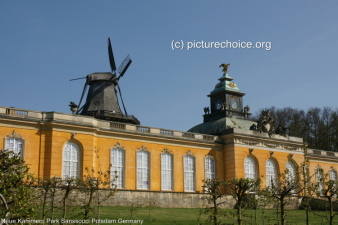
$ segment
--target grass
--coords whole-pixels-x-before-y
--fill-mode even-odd
[[[132,212],[131,207],[100,207],[100,219],[107,219],[114,220],[113,223],[100,223],[101,224],[141,224],[139,223],[130,223],[126,220],[142,220],[144,225],[188,225],[205,224],[207,216],[203,214],[201,216],[201,209],[193,208],[192,209],[178,208],[134,207]],[[277,218],[277,214],[275,210],[265,210],[263,215],[262,210],[244,210],[244,224],[262,224],[266,225],[279,224]],[[305,224],[305,211],[301,210],[293,210],[291,211],[287,211],[287,224],[300,225]],[[221,221],[226,224],[237,224],[236,217],[236,211],[231,209],[227,209],[222,211]],[[310,224],[329,224],[324,218],[326,212],[311,212]],[[67,218],[72,219],[79,219],[82,217],[76,214],[80,211],[72,209],[73,210],[69,210]],[[61,212],[60,211],[55,215],[60,219],[61,217]],[[338,223],[338,216],[334,221]],[[97,216],[91,216],[91,217],[95,218]],[[94,224],[100,224],[98,223],[91,223]]]

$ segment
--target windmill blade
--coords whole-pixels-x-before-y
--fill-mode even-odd
[[[125,115],[128,115],[125,107],[121,92],[121,88],[120,90],[119,84],[117,84],[118,89],[122,104],[124,109]]]
[[[84,87],[80,100],[79,104],[78,105],[79,108],[80,106],[83,99],[85,93],[88,86],[89,81],[88,77],[86,77],[87,79],[85,84]],[[82,107],[78,109],[79,110],[75,113],[77,114],[81,111],[84,106],[82,106]]]
[[[116,87],[114,90],[116,98],[117,104],[117,105],[119,108],[122,113],[122,111],[119,103],[119,99],[117,95],[117,92]]]
[[[80,78],[70,79],[69,81],[79,80],[80,79],[84,79],[88,77],[82,77]]]
[[[118,69],[119,75],[118,79],[124,75],[124,73],[125,73],[132,62],[131,57],[130,59],[129,53],[127,56],[121,64],[119,68]]]
[[[108,38],[108,52],[110,64],[112,72],[113,73],[115,73],[116,70],[116,66],[115,62],[112,48],[110,38]]]

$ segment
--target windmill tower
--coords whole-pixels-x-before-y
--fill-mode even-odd
[[[82,95],[80,100],[78,112],[77,110],[76,114],[91,116],[100,119],[121,122],[126,123],[130,123],[139,125],[141,123],[134,116],[128,115],[122,98],[121,90],[119,86],[119,80],[125,73],[130,65],[132,61],[128,55],[117,70],[119,74],[117,77],[116,72],[116,67],[113,52],[111,45],[110,38],[108,38],[108,52],[111,69],[111,72],[95,73],[87,75]],[[124,110],[123,114],[119,104],[117,92],[119,93],[120,99]],[[88,87],[89,87],[85,103],[81,106],[82,101]]]

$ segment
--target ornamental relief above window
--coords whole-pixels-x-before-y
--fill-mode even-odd
[[[121,146],[121,143],[118,142],[111,148],[116,149],[125,150],[125,148],[122,144]]]
[[[16,130],[15,130],[11,133],[13,134],[6,135],[8,136],[5,138],[9,138],[20,139],[24,141],[25,140],[22,136],[18,134]]]
[[[147,150],[149,149],[145,146],[141,146],[141,147],[137,149],[137,151],[141,151],[150,152],[150,150]]]

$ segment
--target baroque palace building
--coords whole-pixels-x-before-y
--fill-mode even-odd
[[[194,207],[201,206],[200,199],[204,192],[203,180],[214,178],[225,180],[244,177],[255,179],[262,177],[263,187],[276,182],[278,172],[284,172],[287,168],[291,173],[295,173],[297,167],[307,158],[310,163],[309,171],[313,174],[317,173],[316,179],[324,175],[318,173],[320,167],[326,173],[330,174],[331,179],[337,179],[338,159],[338,153],[320,150],[309,149],[305,152],[302,138],[287,136],[269,132],[269,121],[264,125],[267,132],[258,129],[262,125],[250,119],[250,108],[242,103],[244,94],[229,75],[226,66],[222,77],[208,96],[210,100],[210,107],[203,108],[205,113],[203,123],[193,127],[187,132],[142,126],[137,123],[124,123],[91,116],[53,112],[43,112],[0,106],[0,148],[11,150],[21,155],[34,175],[41,178],[50,177],[80,177],[86,174],[85,168],[100,170],[111,169],[112,176],[119,175],[115,183],[119,191],[113,204],[123,205],[127,201],[131,199],[143,199],[155,198],[158,206],[171,207]]]

